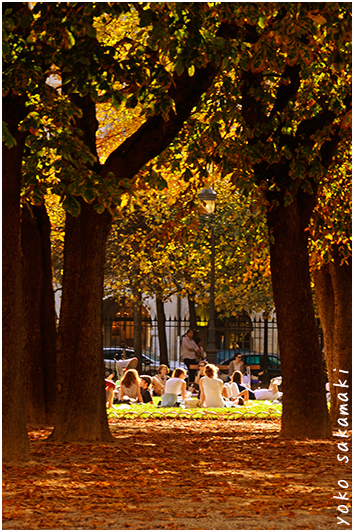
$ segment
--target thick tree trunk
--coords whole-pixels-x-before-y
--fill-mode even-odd
[[[190,329],[194,331],[194,332],[197,331],[197,318],[196,313],[195,302],[192,296],[188,296],[189,319],[190,323]]]
[[[137,370],[141,375],[142,369],[142,333],[143,329],[142,324],[142,306],[141,297],[135,299],[133,312],[134,324],[134,354],[138,359],[138,363]]]
[[[114,441],[108,427],[105,403],[103,348],[102,333],[103,270],[106,240],[111,222],[111,216],[107,211],[98,215],[93,206],[81,201],[81,212],[77,219],[67,214],[64,259],[64,275],[60,319],[57,343],[57,398],[55,427],[50,439],[55,441],[74,442]]]
[[[55,349],[56,333],[56,319],[53,288],[52,283],[52,268],[50,235],[51,227],[45,206],[39,207],[32,207],[25,203],[22,210],[21,237],[23,257],[23,266],[24,321],[26,333],[25,353],[26,359],[24,370],[26,381],[25,393],[26,415],[27,423],[36,424],[54,424],[56,382],[56,353]]]
[[[325,351],[330,388],[331,402],[330,414],[332,427],[343,429],[352,427],[352,420],[351,386],[352,382],[352,357],[351,353],[352,335],[352,314],[351,310],[352,296],[351,265],[340,265],[340,258],[335,257],[334,261],[313,272],[316,297],[320,318],[324,334]],[[341,382],[343,386],[337,386]]]
[[[325,382],[311,291],[307,245],[307,237],[296,200],[286,207],[281,206],[270,209],[267,215],[270,234],[271,269],[274,298],[276,308],[283,381],[283,397],[282,436],[290,438],[321,438],[331,436],[330,422],[325,397]]]
[[[30,461],[30,451],[26,425],[24,392],[24,339],[22,305],[22,281],[20,235],[20,195],[22,175],[21,170],[23,152],[24,134],[18,134],[17,125],[22,118],[21,111],[25,112],[24,108],[18,100],[8,95],[3,102],[3,120],[7,122],[10,130],[17,142],[15,146],[9,149],[3,145],[3,168],[2,179],[3,189],[2,222],[3,237],[2,270],[3,279],[2,286],[3,298],[2,317],[3,321],[2,386],[2,415],[3,429],[2,452],[4,461]]]
[[[166,319],[164,309],[164,301],[156,295],[157,324],[158,328],[159,347],[160,353],[160,364],[164,364],[168,366],[169,362],[168,357],[168,353],[166,331]]]

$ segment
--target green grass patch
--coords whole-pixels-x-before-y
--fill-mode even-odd
[[[154,405],[150,404],[126,405],[113,405],[113,407],[107,410],[108,418],[112,420],[117,419],[191,419],[199,420],[202,419],[223,419],[228,420],[247,419],[251,420],[258,419],[280,419],[282,414],[282,405],[269,403],[262,401],[251,401],[245,406],[239,406],[231,408],[188,408],[178,407],[160,408],[156,406],[161,398],[153,397]]]

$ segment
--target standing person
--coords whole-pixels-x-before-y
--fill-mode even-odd
[[[181,393],[182,397],[182,400],[185,400],[186,392],[186,383],[184,379],[186,378],[186,371],[181,368],[177,368],[173,373],[171,378],[167,381],[165,388],[165,392],[163,396],[162,395],[161,407],[168,407],[177,405],[178,394]]]
[[[155,375],[152,379],[153,390],[153,394],[157,396],[161,396],[163,395],[165,391],[165,387],[166,383],[169,378],[168,376],[167,376],[170,371],[170,370],[167,365],[163,364],[161,364],[158,369],[157,371],[157,375]]]
[[[140,391],[140,380],[138,372],[134,369],[128,369],[125,373],[121,381],[120,388],[120,401],[124,398],[130,399],[134,402],[138,401],[138,402],[142,403],[143,401]]]
[[[190,366],[194,364],[195,366],[197,363],[197,354],[199,350],[198,346],[193,339],[193,330],[189,329],[185,335],[182,340],[181,352],[181,356],[182,360],[188,369],[188,377],[190,382],[194,381],[196,370],[191,370]]]

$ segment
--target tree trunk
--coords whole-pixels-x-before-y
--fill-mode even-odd
[[[271,242],[270,246],[272,283],[277,316],[279,341],[282,367],[283,385],[283,411],[281,435],[287,438],[321,438],[331,436],[330,422],[325,397],[325,382],[311,290],[307,244],[307,235],[297,201],[295,200],[289,205],[270,208],[267,214]]]
[[[157,321],[158,331],[159,344],[160,356],[160,364],[164,364],[168,366],[169,362],[168,357],[168,353],[166,331],[166,319],[164,309],[164,302],[160,297],[156,296]]]
[[[194,331],[195,333],[197,330],[197,320],[195,304],[194,298],[192,296],[188,296],[189,317],[190,323],[190,329]]]
[[[352,381],[352,359],[351,350],[352,336],[351,325],[352,315],[351,310],[352,298],[351,275],[351,265],[340,265],[340,257],[335,257],[334,261],[313,272],[313,276],[317,303],[324,336],[325,351],[330,388],[331,402],[330,414],[332,427],[345,428],[351,428],[352,420],[351,385]],[[344,386],[338,386],[340,380]],[[346,384],[350,385],[346,389]]]
[[[25,354],[26,360],[24,373],[26,378],[25,397],[27,423],[36,424],[54,424],[56,381],[56,353],[55,349],[56,333],[56,319],[53,289],[50,234],[51,228],[45,206],[33,207],[25,203],[22,210],[21,235],[23,258],[22,265],[23,271],[24,321],[26,333]]]
[[[3,145],[3,171],[2,175],[3,193],[2,221],[3,239],[2,269],[3,281],[3,298],[2,317],[3,321],[2,394],[2,415],[3,429],[2,452],[4,461],[30,461],[30,450],[26,426],[24,394],[24,344],[22,302],[22,281],[20,235],[20,196],[22,176],[21,168],[25,135],[18,133],[17,125],[26,113],[24,105],[10,95],[3,99],[3,120],[8,124],[9,128],[17,143],[14,147],[9,149]]]
[[[137,370],[141,375],[142,369],[142,333],[143,329],[142,324],[142,308],[141,295],[140,298],[135,300],[134,305],[133,315],[134,321],[134,354],[138,359],[138,363]]]
[[[57,342],[57,399],[55,427],[50,438],[55,441],[66,442],[81,442],[110,441],[114,440],[109,430],[106,412],[105,401],[102,324],[103,276],[106,240],[111,222],[111,215],[106,211],[102,214],[97,214],[93,207],[81,200],[81,214],[76,218],[67,213],[64,258],[64,275],[59,328]]]

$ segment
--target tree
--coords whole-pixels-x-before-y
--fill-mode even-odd
[[[351,283],[352,267],[350,226],[351,220],[351,179],[350,144],[346,143],[336,157],[336,164],[332,173],[325,177],[320,187],[319,194],[319,200],[314,212],[314,218],[310,228],[311,232],[311,263],[317,304],[324,335],[325,354],[331,398],[331,404],[330,415],[333,428],[338,426],[338,419],[342,417],[340,406],[344,404],[339,397],[340,392],[351,396],[351,386],[347,389],[341,389],[333,385],[340,380],[351,384],[352,366],[351,346],[352,338],[351,317],[352,288]],[[351,403],[349,400],[346,418],[347,427],[351,427],[352,410]]]
[[[17,460],[25,461],[30,459],[29,441],[27,437],[25,413],[22,400],[24,356],[24,340],[22,302],[22,281],[20,236],[21,232],[20,211],[20,198],[22,179],[22,162],[26,132],[19,131],[19,124],[27,115],[26,103],[27,99],[23,86],[27,82],[21,78],[22,86],[11,85],[5,77],[3,88],[3,119],[5,123],[3,127],[3,236],[3,363],[2,367],[3,399],[3,461]],[[10,41],[16,40],[17,52],[20,56],[28,33],[25,27],[20,25],[21,20],[29,17],[29,8],[21,4],[9,4],[3,3],[4,14],[3,50],[5,67],[11,60]],[[12,10],[14,19],[6,19],[8,8]],[[7,37],[11,30],[12,38]]]
[[[87,441],[110,440],[105,410],[101,329],[102,312],[104,249],[112,218],[109,207],[144,165],[164,150],[178,132],[203,93],[209,87],[220,67],[214,61],[216,36],[212,35],[209,43],[211,58],[203,61],[193,72],[182,72],[178,60],[183,52],[177,48],[170,49],[169,69],[165,69],[156,51],[163,53],[163,47],[173,42],[172,37],[182,41],[180,46],[194,57],[198,56],[200,43],[189,46],[195,34],[189,23],[189,18],[170,17],[171,9],[167,4],[154,5],[154,10],[140,8],[140,27],[147,28],[147,45],[139,41],[132,48],[132,55],[119,68],[115,57],[103,45],[100,55],[102,63],[90,63],[90,68],[80,66],[82,45],[85,41],[85,57],[98,44],[95,38],[91,40],[94,9],[85,7],[86,16],[91,17],[89,23],[85,22],[90,31],[82,38],[77,20],[80,15],[79,8],[71,4],[65,16],[75,44],[57,54],[53,60],[62,77],[66,92],[79,110],[75,119],[85,145],[89,148],[96,162],[87,161],[87,169],[95,174],[93,185],[86,179],[74,181],[67,189],[66,207],[71,209],[72,214],[68,214],[65,232],[64,274],[57,359],[58,363],[58,395],[56,423],[51,439],[58,441]],[[140,98],[145,103],[145,121],[141,127],[113,151],[102,166],[98,162],[96,143],[97,122],[95,102],[98,98],[98,90],[104,90],[109,98],[122,97],[120,91],[113,91],[116,71],[131,92],[126,104],[133,108]],[[189,17],[201,23],[205,14],[199,5],[188,6]],[[116,17],[115,9],[130,9],[129,4],[110,9],[104,4],[104,11],[109,11]],[[113,82],[108,83],[102,69],[112,74]],[[96,396],[91,393],[94,389],[102,391]],[[141,74],[140,87],[135,83]],[[159,20],[159,27],[150,24]],[[81,193],[84,199],[74,198]],[[132,80],[130,69],[134,75]]]
[[[52,279],[52,268],[50,234],[51,228],[45,205],[34,207],[25,202],[22,207],[21,226],[22,274],[24,299],[23,306],[23,320],[25,327],[25,363],[22,370],[25,377],[24,396],[27,423],[49,425],[54,423],[56,387],[56,352],[55,348],[56,332],[56,320]]]
[[[302,47],[300,38],[294,57],[288,54],[282,71],[284,82],[280,84],[271,105],[261,105],[254,95],[263,89],[259,73],[264,71],[263,67],[255,65],[256,55],[250,69],[243,77],[242,101],[245,123],[255,135],[260,127],[259,139],[249,136],[249,143],[259,148],[268,144],[261,159],[253,164],[256,180],[268,202],[267,217],[270,236],[272,283],[277,316],[284,388],[282,434],[289,437],[308,437],[327,436],[331,434],[325,402],[322,364],[312,300],[307,247],[308,240],[306,232],[315,203],[319,179],[328,169],[342,137],[341,123],[351,104],[350,86],[341,87],[340,63],[348,64],[346,55],[348,44],[345,23],[343,29],[335,20],[339,15],[344,23],[349,17],[349,12],[333,5],[320,13],[306,10],[308,18],[314,22],[313,33],[321,43],[321,54],[314,45],[314,61],[310,65],[305,57],[301,61]],[[274,142],[285,153],[275,163],[266,150]],[[310,72],[317,85],[312,107],[309,99],[308,76]],[[297,23],[287,18],[289,39]],[[310,44],[308,29],[303,25],[302,40]],[[330,81],[335,81],[336,92],[335,97],[327,88]],[[303,116],[298,115],[299,106],[307,103],[308,109]],[[341,57],[338,61],[332,57],[332,46]],[[273,124],[272,134],[268,129],[273,118],[279,120]],[[327,24],[333,33],[327,34]],[[322,57],[326,51],[328,55],[326,60]],[[298,314],[293,309],[302,309]]]
[[[339,4],[328,4],[315,7],[311,4],[252,4],[245,23],[253,37],[247,46],[241,46],[237,58],[230,54],[212,88],[201,100],[200,113],[204,113],[205,121],[194,115],[178,139],[189,143],[187,163],[193,164],[195,171],[205,171],[205,163],[215,162],[228,174],[234,168],[232,179],[248,195],[253,186],[257,186],[266,212],[270,246],[272,284],[277,316],[284,388],[282,434],[287,437],[321,437],[330,435],[330,426],[325,400],[323,371],[313,304],[309,268],[307,231],[316,200],[319,181],[329,169],[336,151],[347,135],[343,123],[351,108],[350,79],[350,31],[351,15],[349,7]],[[234,19],[239,22],[243,9],[237,6]],[[180,149],[176,142],[172,154]]]

